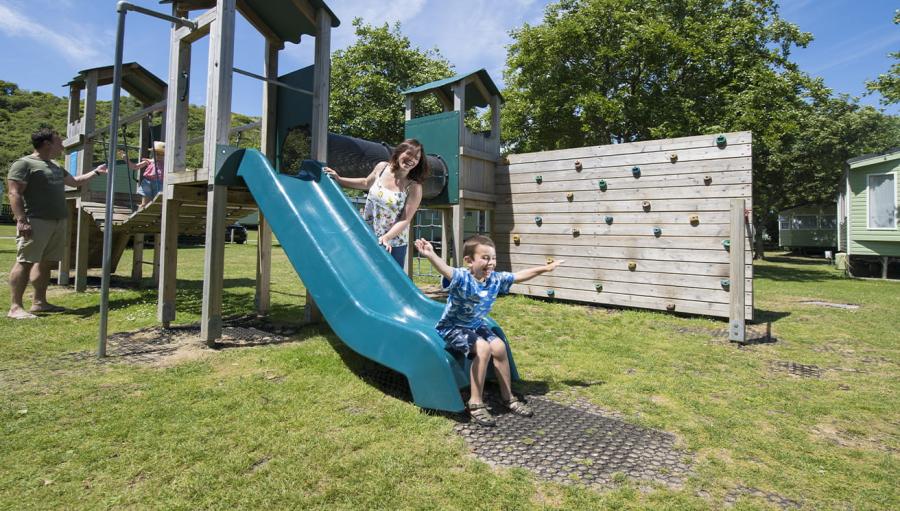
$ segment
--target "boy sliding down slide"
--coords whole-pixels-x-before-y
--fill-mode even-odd
[[[495,272],[496,260],[495,245],[489,237],[475,234],[464,242],[463,257],[465,268],[452,268],[436,255],[431,244],[423,239],[416,240],[415,245],[420,254],[426,257],[443,277],[442,286],[448,290],[448,299],[442,316],[435,328],[446,342],[448,351],[461,354],[472,360],[470,371],[471,396],[468,403],[468,409],[473,421],[483,426],[494,426],[496,421],[483,403],[482,394],[488,364],[492,358],[499,383],[502,399],[512,413],[527,417],[533,416],[531,409],[512,394],[509,362],[507,357],[506,344],[486,326],[484,319],[489,313],[498,294],[508,292],[512,284],[526,281],[544,273],[552,271],[565,261],[559,261],[513,273],[507,272]]]

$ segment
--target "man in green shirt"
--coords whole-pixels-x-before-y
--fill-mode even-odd
[[[68,213],[65,201],[65,186],[77,187],[86,183],[95,176],[107,172],[106,164],[102,164],[90,172],[74,177],[51,160],[63,154],[62,138],[50,128],[43,128],[32,134],[33,153],[18,160],[11,165],[8,175],[9,202],[17,221],[17,257],[8,277],[11,290],[11,305],[7,317],[14,319],[34,319],[34,312],[51,312],[63,309],[47,302],[46,295],[52,264],[59,261],[67,248],[65,242],[68,218]],[[29,277],[35,290],[31,311],[25,310],[22,300]]]

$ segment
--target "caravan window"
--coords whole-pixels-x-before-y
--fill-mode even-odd
[[[821,216],[820,219],[820,227],[823,229],[835,229],[837,226],[837,222],[835,217],[831,216]]]
[[[779,229],[784,230],[790,230],[791,228],[791,224],[789,218],[784,216],[779,216]]]
[[[879,229],[892,229],[896,228],[897,207],[896,202],[896,183],[894,174],[877,174],[868,176],[867,197],[868,195],[868,228]]]
[[[797,215],[793,217],[793,229],[803,229],[807,230],[812,229],[818,229],[818,216],[814,215]]]

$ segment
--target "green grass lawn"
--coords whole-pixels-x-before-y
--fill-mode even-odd
[[[498,300],[494,315],[508,334],[525,383],[520,389],[566,390],[633,423],[670,432],[693,457],[693,473],[681,489],[646,488],[630,480],[604,491],[543,481],[524,469],[496,469],[472,457],[450,418],[423,412],[412,404],[381,393],[348,368],[333,346],[338,341],[325,326],[302,327],[287,344],[224,350],[168,367],[101,362],[71,353],[96,350],[99,294],[96,287],[83,294],[51,286],[50,298],[70,311],[27,322],[2,321],[0,332],[0,509],[204,508],[455,509],[720,509],[735,487],[755,488],[801,502],[804,509],[900,509],[900,403],[897,395],[900,379],[900,283],[848,280],[817,260],[781,256],[756,265],[756,306],[760,317],[770,320],[777,343],[738,348],[723,341],[724,321],[631,310],[617,311],[509,296]],[[143,290],[117,279],[110,297],[110,332],[131,331],[155,325],[156,293],[146,278]],[[251,313],[255,272],[255,232],[248,245],[227,245],[225,315]],[[304,290],[280,249],[273,250],[273,318],[284,323],[302,319]],[[179,251],[178,323],[196,322],[200,315],[203,248]],[[0,280],[4,289],[15,252],[12,226],[0,226]],[[814,365],[824,369],[820,378],[799,378],[778,369],[778,361]],[[807,300],[859,304],[858,311],[801,304]],[[765,501],[744,496],[734,509],[767,509]],[[130,275],[128,251],[117,272]],[[3,291],[0,307],[8,308],[8,292]]]

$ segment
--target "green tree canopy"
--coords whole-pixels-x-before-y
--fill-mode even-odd
[[[900,103],[900,52],[894,52],[889,54],[896,62],[890,67],[887,73],[882,74],[876,79],[865,84],[870,93],[880,93],[882,97],[881,103],[885,105]],[[900,25],[900,10],[896,10],[894,16],[893,21],[895,25]]]
[[[354,44],[343,50],[335,51],[332,57],[330,112],[330,130],[334,133],[396,144],[404,138],[404,106],[401,91],[436,80],[452,76],[452,66],[436,49],[424,50],[413,47],[409,39],[400,33],[400,24],[376,26],[366,24],[359,18],[352,20],[357,39]],[[417,111],[436,110],[436,103],[417,105]]]

